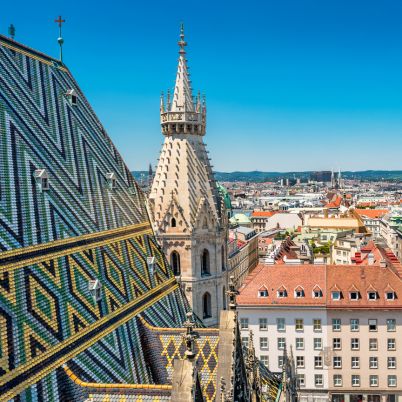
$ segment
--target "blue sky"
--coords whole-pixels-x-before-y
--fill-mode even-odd
[[[163,138],[159,127],[159,94],[174,85],[178,53],[177,41],[180,21],[185,22],[188,56],[194,89],[206,92],[208,112],[207,142],[215,169],[222,171],[247,170],[282,171],[332,169],[355,170],[374,169],[402,169],[402,1],[347,0],[175,1],[123,1],[103,2],[70,0],[9,3],[2,4],[0,31],[5,34],[10,22],[16,26],[16,40],[57,57],[57,26],[53,21],[60,13],[67,21],[64,28],[64,59],[131,169],[147,169],[149,162],[156,163]]]

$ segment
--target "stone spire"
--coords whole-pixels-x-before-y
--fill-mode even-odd
[[[182,23],[180,34],[180,40],[178,41],[179,49],[179,58],[176,78],[175,87],[172,99],[171,100],[169,91],[166,103],[164,101],[164,96],[161,97],[161,119],[162,131],[164,135],[183,134],[195,134],[204,135],[206,126],[206,108],[205,97],[202,101],[199,93],[194,103],[192,92],[189,70],[187,63],[185,47],[187,46],[184,34],[184,27]]]
[[[194,107],[192,97],[192,91],[189,76],[188,68],[187,64],[185,47],[187,46],[187,42],[184,39],[184,26],[185,25],[181,24],[180,39],[178,44],[180,48],[179,53],[179,59],[174,93],[173,100],[170,111],[175,112],[194,112]]]

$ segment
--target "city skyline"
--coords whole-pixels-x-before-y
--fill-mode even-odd
[[[114,9],[81,4],[79,10],[70,2],[61,2],[56,8],[45,1],[38,5],[26,5],[23,10],[15,10],[6,3],[1,32],[6,33],[8,23],[16,26],[16,40],[58,58],[57,27],[53,20],[60,14],[67,20],[64,29],[64,61],[79,81],[85,83],[83,89],[131,170],[145,170],[150,162],[155,166],[161,139],[158,113],[160,92],[173,87],[175,76],[179,22],[184,21],[194,90],[201,89],[207,96],[208,118],[206,141],[217,171],[299,171],[336,169],[349,170],[383,169],[399,170],[398,152],[401,146],[402,66],[399,18],[402,14],[402,5],[386,1],[379,10],[374,2],[340,2],[323,5],[316,1],[297,2],[289,1],[280,4],[251,2],[246,9],[237,2],[215,6],[207,2],[202,8],[191,5],[178,11],[160,3],[134,5],[121,1],[115,2]],[[375,159],[369,155],[381,145],[386,151],[386,157]]]

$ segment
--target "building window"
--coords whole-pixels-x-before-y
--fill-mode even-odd
[[[226,270],[225,257],[225,250],[223,245],[221,248],[221,261],[222,271],[225,271]]]
[[[334,332],[341,331],[341,319],[332,319],[332,329]]]
[[[303,374],[297,374],[297,384],[298,388],[302,388],[305,387],[305,375]]]
[[[268,338],[266,337],[261,337],[260,340],[260,348],[263,349],[268,349]]]
[[[333,383],[335,387],[339,387],[342,386],[343,382],[342,381],[342,375],[338,374],[334,374],[336,375],[333,375]]]
[[[211,311],[211,297],[210,293],[206,292],[203,296],[203,317],[204,319],[209,318],[212,316]]]
[[[370,382],[370,386],[373,387],[377,387],[378,385],[378,376],[376,375],[370,375],[369,380]]]
[[[350,330],[354,332],[359,331],[359,319],[351,319],[350,322]]]
[[[287,290],[283,288],[282,288],[278,290],[277,293],[277,297],[280,298],[286,298],[287,296]]]
[[[387,360],[387,365],[388,369],[396,369],[396,357],[388,357]]]
[[[259,297],[268,297],[268,290],[264,287],[260,289],[258,293]]]
[[[369,350],[373,351],[374,350],[378,350],[378,342],[376,338],[370,338],[369,341]]]
[[[332,300],[340,300],[341,298],[341,292],[339,291],[333,291],[331,292]]]
[[[318,288],[317,288],[313,290],[313,297],[316,298],[322,298],[323,296],[322,290]]]
[[[369,291],[368,294],[368,300],[377,300],[377,292],[373,291]]]
[[[396,350],[396,339],[394,338],[388,338],[387,341],[387,350]]]
[[[313,322],[313,328],[315,332],[321,332],[322,330],[322,328],[321,319],[314,319]]]
[[[374,356],[370,356],[369,359],[369,368],[372,369],[377,369],[378,367],[378,357]]]
[[[222,298],[223,310],[226,310],[227,306],[226,307],[227,302],[226,297],[227,297],[226,293],[226,289],[225,286],[223,286],[222,291]]]
[[[33,175],[38,186],[41,192],[44,191],[48,191],[49,189],[49,177],[47,172],[46,169],[36,169],[33,174]]]
[[[351,368],[354,369],[358,369],[360,366],[360,358],[355,356],[353,357],[351,357]]]
[[[341,368],[342,368],[342,357],[338,356],[334,356],[333,359],[333,367],[338,369]]]
[[[360,296],[358,291],[352,291],[348,294],[350,295],[350,300],[359,300]]]
[[[249,341],[249,337],[242,337],[241,339],[242,343],[242,346],[247,348],[248,346]]]
[[[358,375],[352,375],[351,380],[352,385],[353,387],[357,387],[360,386],[360,376]]]
[[[283,337],[281,337],[277,339],[277,342],[278,350],[284,350],[286,345],[286,339]]]
[[[278,356],[278,367],[280,370],[283,366],[284,358],[284,356]]]
[[[396,320],[394,319],[388,319],[386,320],[387,330],[389,332],[394,332],[396,329]]]
[[[173,270],[175,276],[179,276],[181,274],[180,259],[180,255],[177,251],[173,251],[171,254],[171,266]]]
[[[296,338],[296,350],[304,350],[304,338]]]
[[[394,300],[395,298],[395,292],[391,291],[387,291],[385,295],[386,295],[386,300]]]
[[[388,375],[387,379],[388,381],[388,387],[396,387],[397,385],[397,379],[396,375]]]
[[[359,350],[359,339],[357,338],[352,338],[351,341],[351,349],[354,350]]]
[[[66,95],[68,100],[69,100],[70,104],[74,106],[77,105],[77,95],[75,90],[74,89],[70,89],[66,91]]]
[[[295,330],[299,332],[304,330],[304,323],[303,319],[295,319]]]
[[[314,356],[314,367],[316,368],[320,368],[324,367],[322,365],[322,356]]]
[[[318,387],[322,387],[323,385],[323,375],[321,374],[315,374],[314,379],[315,377],[315,386]]]
[[[247,318],[240,318],[240,329],[243,330],[248,330],[249,328],[249,319]]]
[[[97,279],[93,280],[90,280],[88,284],[88,289],[95,303],[96,303],[101,300],[102,296],[101,290],[102,286],[99,280]]]
[[[371,332],[373,332],[377,331],[377,319],[369,319],[368,321],[369,331]]]
[[[261,355],[260,358],[261,363],[267,368],[269,367],[269,356],[267,355]]]
[[[305,360],[304,356],[296,356],[296,367],[299,368],[304,368],[305,366]]]
[[[314,350],[322,350],[322,338],[314,338]]]
[[[268,329],[268,322],[267,318],[260,318],[259,321],[259,329],[263,331],[269,330]]]
[[[171,220],[171,226],[172,228],[176,227],[176,219],[173,217]]]
[[[386,397],[386,402],[396,402],[396,395],[394,394],[388,394]]]
[[[277,331],[284,332],[286,330],[285,323],[285,318],[277,318]]]
[[[303,298],[304,296],[304,292],[303,288],[299,287],[295,289],[295,297],[298,298]]]
[[[341,348],[341,338],[333,338],[333,349],[336,350],[340,350]]]
[[[210,260],[209,251],[206,249],[204,249],[201,258],[201,274],[204,275],[210,275]]]

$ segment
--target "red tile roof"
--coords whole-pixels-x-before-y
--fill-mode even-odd
[[[280,212],[284,213],[283,212],[285,211],[255,211],[252,213],[252,217],[270,217]]]
[[[320,306],[330,308],[363,308],[367,309],[386,308],[393,308],[402,309],[402,279],[389,267],[382,268],[378,265],[363,266],[349,265],[309,265],[260,265],[254,269],[240,289],[240,293],[237,299],[239,306],[246,305],[263,305],[270,306],[274,305],[297,306]],[[385,293],[391,287],[397,294],[396,300],[385,300]],[[342,292],[342,298],[337,301],[331,299],[331,292],[334,288]],[[375,289],[378,294],[378,299],[369,301],[367,297],[367,290]],[[350,300],[349,293],[352,289],[356,289],[360,294],[360,300]],[[299,285],[304,289],[304,297],[300,298],[295,297],[294,291]],[[323,298],[314,298],[312,290],[318,286],[323,293]],[[265,285],[268,291],[268,297],[259,297],[258,290]],[[278,297],[277,290],[284,287],[287,291],[287,297]]]
[[[388,213],[390,211],[387,209],[360,209],[358,208],[354,211],[360,216],[364,216],[368,218],[375,219],[381,218],[382,217]]]

